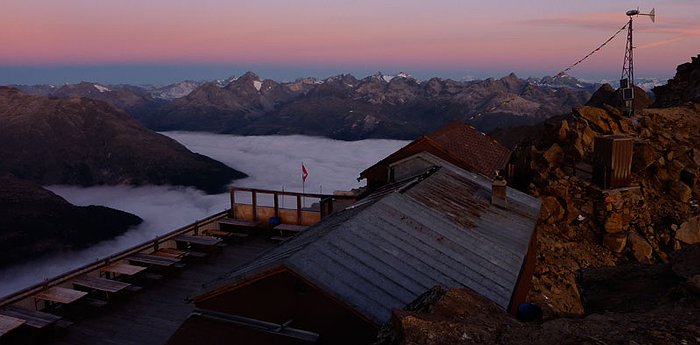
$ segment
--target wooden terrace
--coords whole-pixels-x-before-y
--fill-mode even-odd
[[[231,194],[232,208],[129,249],[63,274],[0,299],[0,344],[163,344],[194,309],[188,298],[199,291],[202,285],[257,257],[262,252],[276,245],[273,240],[282,240],[314,224],[340,206],[339,202],[348,204],[355,197],[295,193],[232,187]],[[296,198],[297,202],[294,209],[282,208],[278,202],[284,196]],[[270,205],[258,204],[258,197],[262,193],[272,195],[275,201]],[[236,202],[236,193],[250,193],[252,204]],[[316,198],[319,202],[314,207],[303,208],[301,198]]]

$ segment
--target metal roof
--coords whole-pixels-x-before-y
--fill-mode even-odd
[[[490,136],[459,120],[456,120],[427,135],[418,137],[413,141],[360,173],[360,178],[365,178],[370,171],[392,163],[400,158],[406,152],[420,145],[427,145],[438,154],[467,170],[478,173],[490,178],[494,177],[494,172],[505,168],[511,156],[511,151]]]
[[[459,120],[455,120],[449,124],[427,135],[430,138],[436,142],[453,155],[460,158],[466,164],[470,167],[469,170],[479,173],[491,178],[496,170],[503,169],[510,159],[511,151],[491,137],[479,131],[473,127]]]
[[[387,322],[391,310],[402,308],[430,288],[438,284],[447,287],[468,287],[506,309],[516,286],[517,281],[538,216],[540,200],[508,188],[508,209],[490,204],[491,183],[487,178],[464,170],[443,161],[442,168],[383,190],[382,195],[333,215],[210,286],[209,292],[279,267],[286,267],[328,293],[377,323]]]

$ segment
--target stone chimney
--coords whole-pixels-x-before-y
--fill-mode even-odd
[[[506,193],[507,187],[507,182],[504,177],[497,173],[496,178],[492,183],[492,204],[497,205],[503,207],[507,207],[507,197]]]

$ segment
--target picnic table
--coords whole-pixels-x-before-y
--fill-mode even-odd
[[[70,304],[87,295],[87,292],[79,291],[72,289],[55,286],[53,287],[38,293],[34,297],[36,306],[38,300],[43,300],[50,303]]]
[[[114,263],[109,265],[105,266],[100,269],[103,272],[107,273],[124,275],[128,276],[132,276],[141,272],[146,269],[146,267],[127,264],[125,263]]]
[[[154,255],[141,253],[137,253],[127,258],[131,262],[157,266],[168,267],[172,266],[181,261],[178,259]]]
[[[219,224],[223,224],[228,225],[240,227],[246,227],[253,228],[258,227],[262,224],[261,223],[260,221],[249,221],[231,218],[223,218],[218,221]]]
[[[152,253],[154,255],[173,258],[182,258],[186,256],[187,256],[188,252],[183,250],[180,250],[172,248],[162,248]]]
[[[34,328],[41,329],[53,324],[62,319],[62,317],[44,312],[32,310],[14,306],[7,306],[0,309],[0,315],[15,317],[16,318],[26,320],[25,325]]]
[[[176,242],[193,244],[208,247],[214,247],[221,243],[222,239],[214,237],[208,236],[199,236],[185,235],[181,235],[174,238]]]
[[[18,318],[12,316],[4,315],[0,314],[0,337],[19,327],[27,322],[26,320]]]
[[[108,294],[113,294],[118,292],[126,288],[128,288],[131,284],[119,281],[102,278],[86,275],[84,275],[72,281],[72,285],[82,287],[94,290],[102,291]]]
[[[300,232],[308,228],[308,226],[289,224],[280,224],[274,227],[275,230],[279,230],[281,232],[283,231],[297,233],[295,232]]]

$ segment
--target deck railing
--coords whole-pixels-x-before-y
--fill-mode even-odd
[[[230,210],[226,210],[177,229],[148,241],[132,247],[97,261],[72,270],[26,288],[6,296],[0,298],[0,307],[19,302],[51,287],[66,283],[70,280],[87,273],[92,272],[110,264],[125,259],[134,254],[145,251],[157,249],[163,243],[183,234],[196,233],[200,228],[212,223],[230,214]]]
[[[238,187],[232,187],[230,191],[231,207],[229,211],[229,218],[247,221],[267,223],[272,217],[276,217],[282,224],[311,225],[334,212],[334,209],[339,209],[338,203],[348,204],[355,200],[357,196],[349,195],[335,195],[281,191],[262,189]],[[294,199],[294,208],[283,208],[285,197],[290,197]],[[260,202],[260,195],[272,197],[272,203],[266,205]],[[246,202],[240,202],[240,198],[235,195],[238,194],[248,194],[249,198],[245,198]],[[306,199],[312,199],[312,207],[306,207],[305,203]]]

